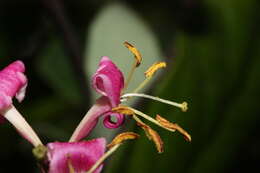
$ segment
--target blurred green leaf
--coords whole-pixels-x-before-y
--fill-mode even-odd
[[[61,44],[62,44],[60,41],[56,40],[52,40],[48,45],[43,51],[43,54],[39,58],[36,65],[37,69],[36,69],[39,73],[39,74],[49,87],[53,89],[63,97],[71,103],[72,103],[76,104],[80,102],[81,98],[81,96],[78,84],[75,77],[69,60],[67,55],[64,53],[64,49]]]
[[[189,104],[189,109],[187,113],[181,113],[168,106],[155,103],[151,103],[147,108],[147,112],[152,116],[158,113],[181,125],[191,133],[193,140],[191,144],[188,144],[181,139],[180,135],[172,134],[166,132],[161,129],[158,131],[165,143],[165,152],[161,155],[157,155],[153,145],[144,136],[133,145],[124,150],[117,160],[118,164],[107,171],[108,172],[163,172],[221,172],[225,171],[237,152],[238,148],[249,133],[256,125],[258,111],[257,107],[259,91],[259,59],[259,40],[254,38],[258,36],[259,25],[256,20],[256,1],[229,1],[225,3],[218,1],[207,1],[207,8],[212,12],[209,17],[211,25],[209,32],[198,36],[192,36],[178,32],[175,42],[176,46],[176,63],[174,67],[176,70],[168,74],[163,84],[159,86],[156,95],[168,99],[187,100]]]
[[[86,59],[85,62],[86,69],[89,76],[91,75],[96,71],[101,56],[109,56],[116,64],[122,71],[126,77],[129,72],[134,61],[134,58],[131,52],[123,45],[124,41],[128,41],[137,47],[143,56],[143,60],[142,64],[135,72],[132,80],[127,91],[131,91],[137,87],[144,79],[143,72],[151,65],[155,62],[162,59],[162,55],[155,37],[147,24],[143,22],[142,18],[139,16],[131,9],[127,6],[121,3],[114,3],[108,5],[104,7],[94,19],[92,23],[89,31],[87,35],[87,46],[85,54]],[[95,94],[95,99],[97,96]],[[89,77],[89,81],[91,78]]]

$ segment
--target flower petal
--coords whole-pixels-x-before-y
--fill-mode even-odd
[[[117,67],[108,57],[104,56],[103,56],[99,64],[99,66],[96,72],[92,78],[92,84],[95,90],[104,96],[108,97],[110,101],[111,106],[113,107],[117,106],[120,102],[120,97],[121,91],[124,87],[124,78],[122,73]]]
[[[111,128],[109,129],[116,128],[117,128],[123,124],[125,119],[125,116],[122,114],[117,113],[113,112],[109,112],[105,114],[104,117],[103,123],[106,128]],[[115,123],[112,119],[112,117],[116,118],[116,119]]]
[[[75,173],[79,173],[88,171],[95,163],[104,153],[105,152],[106,142],[104,138],[98,138],[93,140],[80,142],[64,143],[59,142],[49,143],[47,146],[48,150],[48,154],[47,154],[49,162],[49,173],[69,173],[69,165],[72,167],[75,172]],[[96,169],[94,173],[98,173],[102,170],[102,166],[100,166],[100,167]]]
[[[70,139],[70,142],[74,142],[79,141],[83,138],[88,135],[95,126],[99,118],[99,117],[103,115],[111,110],[111,106],[107,97],[102,96],[102,97],[97,100],[95,104],[91,107],[87,113],[81,121],[73,133]]]
[[[15,97],[19,100],[17,101],[22,101],[25,95],[25,91],[27,84],[27,79],[25,75],[23,74],[25,71],[25,67],[23,63],[23,62],[18,60],[12,63],[0,71],[0,109],[4,109],[11,105],[12,103],[12,97],[17,96]]]

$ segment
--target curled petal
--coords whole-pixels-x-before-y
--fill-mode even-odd
[[[49,162],[49,173],[70,173],[70,170],[72,170],[76,173],[80,173],[88,171],[104,153],[105,152],[106,142],[104,138],[99,138],[92,140],[88,141],[65,143],[58,142],[50,143],[47,146],[48,150],[48,154],[47,154]],[[101,166],[97,168],[94,172],[95,173],[99,173],[102,169],[102,164]]]
[[[109,129],[116,128],[117,128],[123,124],[125,119],[124,115],[122,114],[111,112],[109,112],[105,114],[104,117],[103,123],[106,128],[111,128]],[[113,117],[117,120],[115,121],[112,120]]]
[[[96,72],[92,78],[92,84],[95,90],[99,93],[109,98],[111,106],[113,107],[117,106],[120,102],[120,98],[121,90],[123,89],[124,85],[124,78],[122,73],[117,67],[108,57],[104,56],[101,60],[99,64],[99,66]]]
[[[23,99],[25,95],[25,92],[27,84],[27,79],[25,75],[23,74],[25,71],[25,67],[23,63],[23,62],[18,60],[14,62],[0,71],[0,109],[4,109],[11,105],[12,103],[12,97],[16,96],[17,100],[21,102]]]

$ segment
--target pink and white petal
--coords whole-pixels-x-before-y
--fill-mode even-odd
[[[74,169],[75,173],[80,173],[88,171],[104,153],[105,152],[106,144],[106,140],[103,138],[99,138],[88,141],[66,143],[58,142],[50,143],[47,145],[48,151],[47,158],[48,156],[49,164],[49,173],[69,173],[69,164]],[[101,166],[93,173],[99,173],[102,169],[102,164]]]
[[[120,102],[120,96],[121,92],[124,87],[124,78],[122,73],[117,67],[108,57],[104,56],[103,56],[100,61],[99,66],[95,74],[93,75],[92,80],[92,84],[94,89],[101,94],[109,98],[112,107],[113,107],[117,106]]]

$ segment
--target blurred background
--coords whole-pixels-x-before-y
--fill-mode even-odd
[[[190,104],[188,112],[184,113],[176,108],[156,102],[140,99],[134,100],[131,104],[152,116],[159,114],[180,125],[192,135],[192,143],[185,142],[179,133],[173,134],[151,125],[161,136],[165,145],[165,153],[158,154],[153,143],[146,138],[144,132],[129,121],[119,131],[134,131],[141,134],[141,138],[135,141],[128,142],[106,162],[103,172],[108,173],[124,172],[129,173],[157,172],[170,173],[194,173],[209,172],[214,173],[225,172],[232,173],[259,171],[260,149],[259,127],[260,113],[259,99],[260,93],[260,2],[256,0],[228,0],[224,1],[214,0],[185,0],[161,1],[127,0],[123,1],[115,0],[79,0],[75,1],[55,0],[23,0],[0,0],[0,65],[1,69],[16,59],[20,59],[26,64],[29,83],[25,100],[20,104],[15,101],[15,105],[25,117],[45,143],[56,141],[67,141],[80,120],[93,103],[96,97],[90,84],[91,76],[94,72],[101,56],[105,55],[110,56],[126,75],[133,61],[132,54],[121,44],[126,40],[135,45],[142,53],[144,60],[142,67],[135,72],[134,79],[129,87],[129,91],[137,86],[144,78],[142,74],[148,66],[159,60],[168,62],[167,68],[156,75],[155,79],[143,92],[179,102],[186,101]],[[1,139],[0,144],[0,172],[39,172],[35,161],[31,153],[31,145],[17,134],[10,124],[6,123],[0,126]],[[98,126],[89,138],[105,136],[109,141],[118,130],[111,130]]]

